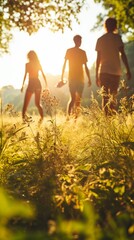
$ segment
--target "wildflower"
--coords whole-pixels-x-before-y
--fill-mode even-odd
[[[51,96],[49,90],[47,89],[45,89],[42,93],[41,101],[43,106],[46,110],[46,112],[52,114],[53,110],[55,110],[55,107],[57,107],[59,102],[57,98],[55,96]]]

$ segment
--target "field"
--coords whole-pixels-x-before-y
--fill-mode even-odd
[[[65,113],[59,111],[57,103],[45,118],[42,124],[38,126],[38,116],[32,116],[26,123],[22,123],[21,116],[13,111],[12,107],[8,106],[6,110],[1,110],[0,151],[0,240],[97,240],[122,240],[133,239],[134,235],[134,113],[129,111],[125,100],[121,102],[120,112],[113,116],[105,117],[98,104],[94,98],[89,109],[83,108],[80,115],[77,119],[72,118],[67,121]]]

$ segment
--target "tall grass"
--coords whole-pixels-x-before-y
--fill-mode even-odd
[[[121,102],[121,111],[115,115],[110,117],[105,117],[96,100],[92,97],[92,102],[90,108],[83,108],[80,115],[77,120],[71,119],[68,122],[63,112],[58,112],[57,104],[54,111],[50,113],[46,116],[42,125],[38,126],[37,119],[35,115],[31,121],[23,125],[20,117],[13,114],[8,115],[9,111],[2,112],[3,123],[1,129],[0,175],[0,181],[1,185],[14,200],[19,199],[25,204],[33,205],[37,212],[32,219],[27,219],[22,215],[17,216],[13,213],[5,224],[11,231],[12,239],[16,239],[15,234],[18,229],[20,234],[18,239],[51,239],[64,240],[77,239],[82,240],[119,239],[124,240],[133,238],[134,232],[134,207],[133,203],[134,189],[134,117],[133,113],[129,114],[126,107]],[[1,240],[5,240],[4,236]]]

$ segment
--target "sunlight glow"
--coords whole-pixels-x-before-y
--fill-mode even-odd
[[[10,45],[10,54],[4,56],[0,58],[1,71],[0,82],[0,87],[8,85],[12,85],[16,88],[21,88],[21,86],[24,74],[25,64],[27,60],[27,53],[31,50],[35,50],[37,53],[39,58],[45,74],[61,75],[62,68],[64,60],[65,53],[67,49],[74,46],[73,39],[74,34],[80,34],[82,37],[82,43],[81,48],[86,51],[88,59],[88,67],[90,68],[94,62],[96,58],[95,45],[97,39],[101,32],[91,32],[90,30],[93,26],[97,12],[94,5],[94,10],[92,9],[90,3],[90,10],[84,10],[84,12],[80,14],[80,25],[74,23],[73,30],[66,29],[64,33],[58,32],[54,33],[45,28],[40,29],[37,33],[30,36],[24,32],[14,31],[14,38]]]

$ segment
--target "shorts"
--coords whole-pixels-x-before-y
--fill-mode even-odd
[[[28,88],[27,86],[27,91],[31,92],[32,93],[36,92],[37,91],[41,91],[41,84],[39,80],[40,79],[29,79]]]
[[[117,91],[119,86],[120,76],[106,73],[101,73],[100,75],[100,79],[101,87],[104,87],[105,92],[108,93],[112,94],[113,93],[117,94]]]
[[[70,83],[69,81],[69,89],[71,93],[75,93],[76,92],[81,95],[83,92],[84,87],[84,83],[82,82],[75,81],[71,81]]]

